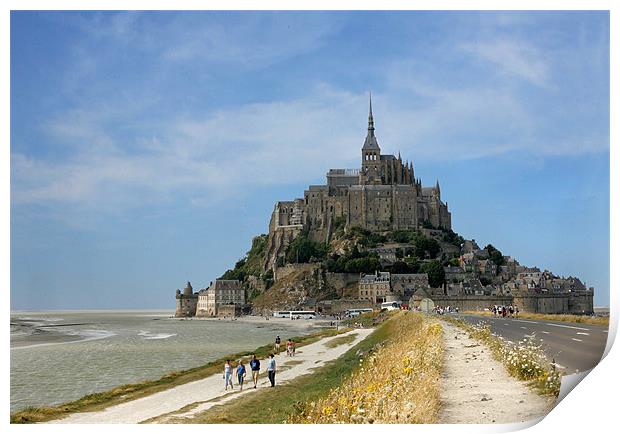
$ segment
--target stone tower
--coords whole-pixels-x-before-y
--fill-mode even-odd
[[[182,293],[178,288],[176,291],[176,304],[175,317],[192,317],[196,315],[196,312],[198,300],[198,293],[194,293],[190,282],[188,281]]]

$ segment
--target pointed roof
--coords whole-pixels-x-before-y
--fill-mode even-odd
[[[372,112],[372,99],[370,93],[369,102],[368,128],[367,135],[362,149],[375,149],[379,150],[380,149],[374,133],[375,128],[374,127],[374,120]]]

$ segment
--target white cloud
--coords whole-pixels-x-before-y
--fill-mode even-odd
[[[112,119],[123,119],[125,115],[122,111],[96,115],[80,111],[50,125],[50,132],[59,143],[73,143],[75,151],[68,159],[57,162],[36,159],[19,153],[12,154],[13,200],[17,203],[66,202],[105,207],[125,207],[164,200],[183,193],[195,205],[214,204],[228,196],[261,185],[287,184],[293,182],[320,182],[327,169],[334,167],[358,167],[358,154],[366,132],[367,94],[339,90],[326,85],[319,85],[299,99],[249,104],[202,114],[178,115],[166,121],[164,126],[152,137],[129,143],[114,138]],[[404,158],[416,161],[478,158],[511,152],[561,155],[605,150],[604,142],[566,141],[554,145],[531,142],[534,126],[531,115],[507,89],[436,89],[414,80],[382,94],[373,95],[377,134],[384,153],[396,153],[400,149]],[[424,98],[424,106],[410,109],[407,102]]]
[[[462,44],[461,47],[464,51],[474,54],[483,60],[493,63],[499,68],[502,73],[519,77],[533,84],[540,86],[544,86],[548,84],[549,72],[549,66],[542,55],[537,48],[521,40],[505,40],[480,41],[475,43]]]

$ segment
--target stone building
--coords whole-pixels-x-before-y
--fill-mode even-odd
[[[374,304],[379,304],[388,301],[399,301],[408,300],[414,292],[420,289],[429,289],[428,277],[426,273],[412,274],[392,274],[388,272],[376,272],[373,274],[361,275],[358,286],[358,299],[368,301]]]
[[[304,193],[304,197],[289,201],[282,201],[275,204],[269,227],[268,250],[264,266],[268,269],[273,267],[295,237],[303,231],[314,241],[329,242],[337,224],[343,221],[345,228],[357,226],[374,231],[406,229],[419,229],[426,225],[451,230],[451,217],[447,203],[442,202],[439,181],[432,187],[423,187],[420,179],[415,176],[413,162],[403,161],[400,155],[382,154],[375,132],[372,105],[370,101],[367,134],[361,149],[361,167],[354,169],[331,169],[327,172],[325,185],[311,185]]]
[[[427,273],[416,273],[414,274],[391,274],[390,277],[392,292],[396,295],[400,296],[402,300],[408,300],[411,296],[414,293],[419,289],[425,289],[430,288]]]
[[[196,311],[198,300],[198,293],[194,293],[190,282],[188,281],[182,293],[178,288],[176,291],[176,304],[175,317],[192,317],[196,315]]]
[[[198,298],[196,316],[202,317],[227,316],[233,316],[238,315],[242,307],[245,303],[245,291],[239,280],[217,280],[210,284],[209,288],[200,290],[198,294]]]
[[[388,297],[393,296],[390,284],[390,272],[376,272],[375,274],[363,275],[360,279],[358,289],[359,287],[359,300],[366,300],[375,304],[381,303],[388,301]]]

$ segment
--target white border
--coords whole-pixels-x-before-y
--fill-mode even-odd
[[[580,1],[576,0],[566,0],[559,2],[551,0],[461,1],[456,0],[407,2],[388,0],[380,2],[368,0],[338,2],[321,0],[292,2],[270,0],[258,2],[231,0],[224,2],[199,2],[183,0],[172,2],[159,0],[145,1],[94,0],[89,2],[72,0],[58,1],[32,0],[5,0],[2,4],[0,58],[3,62],[1,86],[4,103],[0,129],[4,141],[0,153],[0,198],[3,209],[0,227],[0,239],[2,246],[0,253],[0,282],[7,295],[10,287],[9,208],[9,142],[9,113],[10,109],[9,92],[9,62],[10,10],[91,9],[107,10],[146,9],[170,10],[191,9],[233,9],[256,10],[283,9],[312,10],[384,9],[397,10],[412,9],[425,10],[611,10],[611,119],[618,119],[619,37],[618,2],[601,0]],[[613,397],[619,386],[617,368],[619,359],[618,350],[612,347],[605,359],[542,422],[530,428],[530,432],[545,433],[549,432],[574,431],[603,432],[618,424],[615,417],[616,406]],[[618,247],[620,243],[617,226],[619,220],[618,205],[620,178],[618,172],[618,138],[617,127],[611,122],[610,187],[611,228],[610,237],[610,264],[618,264]],[[405,432],[414,429],[426,432],[501,432],[514,427],[500,426],[441,425],[437,426],[389,426],[391,431]],[[610,307],[613,319],[610,329],[610,336],[615,336],[617,328],[618,300],[614,289],[618,287],[618,271],[612,267],[610,285]],[[3,359],[2,406],[5,412],[4,423],[8,425],[9,416],[8,351],[4,351],[6,355]],[[54,432],[81,432],[85,428],[80,426],[23,426],[9,425],[10,430],[28,431],[45,429]],[[285,426],[252,425],[236,427],[212,427],[207,429],[242,430],[256,432],[269,432],[293,429]],[[307,432],[326,429],[335,432],[339,426],[295,426],[294,430]],[[141,426],[130,426],[132,430],[169,431],[169,426]],[[205,430],[204,426],[174,426],[175,430],[196,432]],[[359,432],[377,431],[377,426],[346,426]],[[9,349],[9,333],[3,333],[2,340],[5,349]],[[5,325],[10,315],[10,303],[5,303]],[[102,426],[89,426],[96,431],[105,432],[110,427]]]

